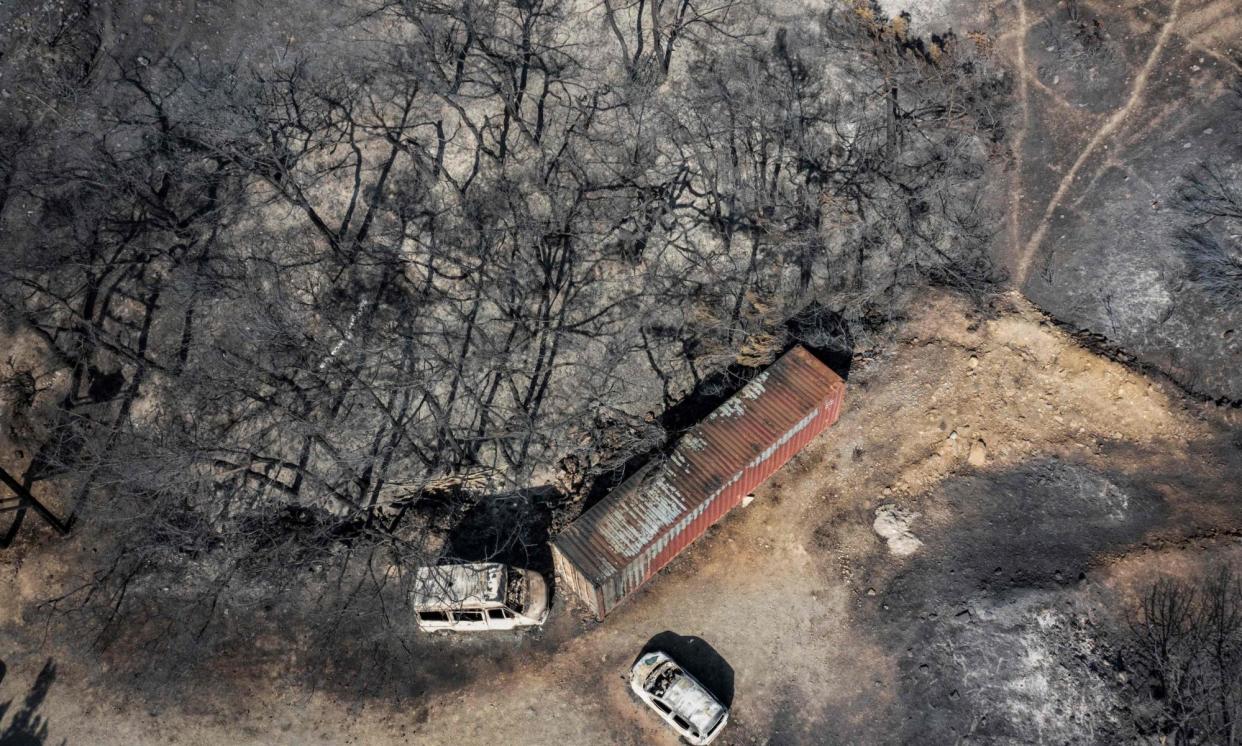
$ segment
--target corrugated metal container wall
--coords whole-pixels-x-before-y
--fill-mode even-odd
[[[562,587],[571,589],[601,619],[657,572],[838,418],[844,394],[844,381],[802,347],[794,347],[683,437],[667,459],[643,468],[562,531],[552,542],[554,566]]]

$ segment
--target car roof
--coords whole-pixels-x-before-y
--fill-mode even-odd
[[[506,590],[505,577],[506,566],[499,563],[468,563],[417,568],[410,597],[415,610],[462,608],[468,606],[492,606],[503,604]]]

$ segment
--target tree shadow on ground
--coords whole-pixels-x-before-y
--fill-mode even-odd
[[[552,509],[548,505],[557,496],[552,489],[544,487],[485,497],[479,500],[464,514],[448,534],[446,555],[456,561],[469,562],[499,562],[540,572],[548,578],[552,569],[551,553],[548,543]]]
[[[661,651],[666,653],[717,697],[727,707],[731,707],[734,695],[734,670],[714,648],[699,637],[679,635],[671,631],[665,631],[656,635],[649,640],[635,660],[650,652]]]
[[[787,341],[782,354],[796,345],[802,346],[841,377],[848,381],[853,359],[855,341],[849,323],[839,314],[826,308],[815,300],[786,322]]]
[[[39,711],[57,675],[57,667],[49,657],[38,675],[20,708],[15,711],[7,724],[0,728],[0,746],[41,746],[47,742],[48,734],[48,720]],[[0,703],[0,723],[4,722],[6,716],[13,705],[13,700]],[[0,660],[0,681],[3,681],[7,668]]]

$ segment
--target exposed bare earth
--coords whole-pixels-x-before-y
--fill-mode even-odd
[[[621,677],[644,643],[663,631],[701,638],[732,668],[733,716],[721,743],[944,742],[969,733],[1001,741],[1085,740],[1106,730],[1109,692],[1086,672],[1058,663],[1056,656],[1087,639],[1084,626],[1116,605],[1138,579],[1176,564],[1188,548],[1233,553],[1242,515],[1235,502],[1237,412],[1191,402],[1173,389],[1084,350],[1015,297],[1008,297],[990,318],[976,318],[949,298],[932,298],[885,355],[854,365],[843,418],[760,490],[753,505],[730,516],[603,625],[586,622],[560,598],[547,628],[535,634],[433,640],[425,659],[438,673],[437,691],[346,706],[347,681],[312,692],[294,678],[239,671],[237,697],[168,705],[141,698],[83,661],[58,660],[55,646],[0,651],[8,669],[0,690],[13,715],[48,658],[56,659],[56,678],[40,707],[51,743],[495,743],[498,735],[531,743],[675,743],[654,716],[632,701]],[[56,580],[54,544],[3,566],[3,625],[25,624],[25,640],[37,640],[35,616],[20,620],[16,610]],[[900,552],[873,530],[880,507],[895,510],[909,539]]]

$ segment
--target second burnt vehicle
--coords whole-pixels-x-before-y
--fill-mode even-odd
[[[632,667],[630,675],[630,688],[646,704],[654,710],[688,742],[696,746],[706,746],[718,736],[728,719],[728,709],[702,684],[679,665],[671,656],[660,650],[642,654]]]
[[[548,588],[542,576],[535,572],[498,563],[470,563],[421,567],[416,572],[411,599],[418,627],[427,631],[469,631],[508,630],[520,627],[542,625],[548,614]]]

